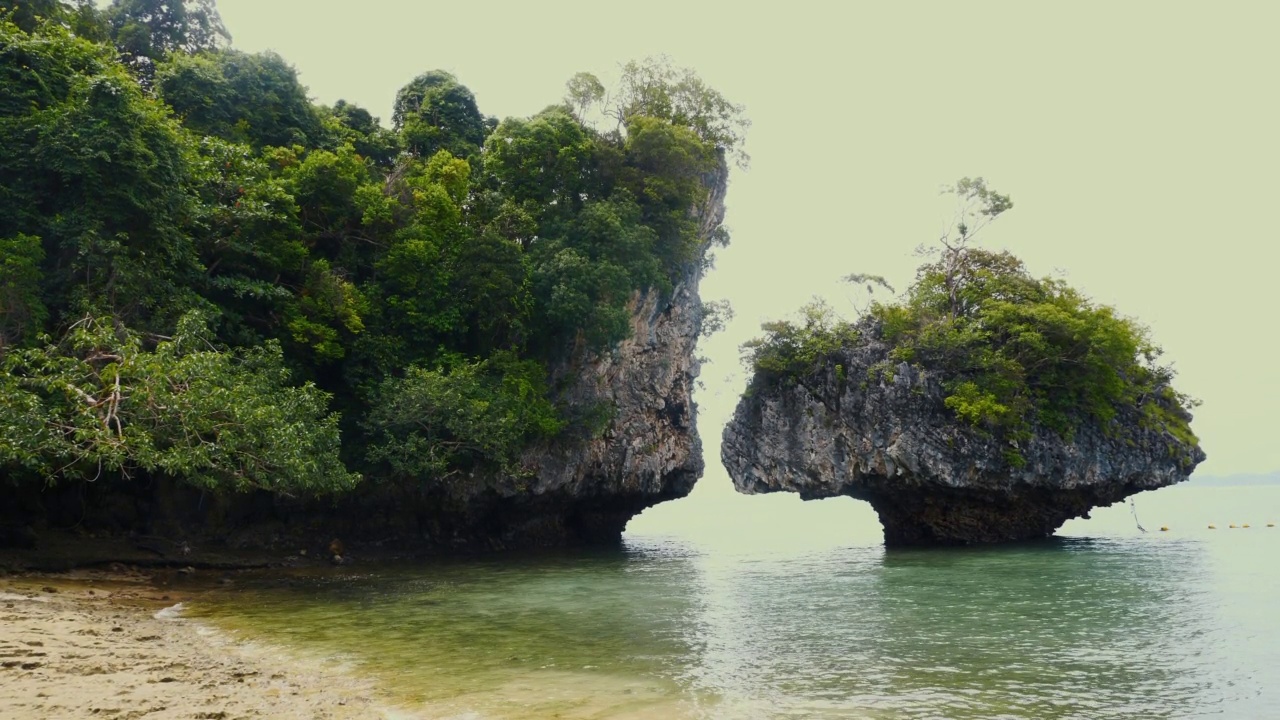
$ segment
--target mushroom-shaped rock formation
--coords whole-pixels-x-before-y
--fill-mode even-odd
[[[981,420],[982,413],[951,398],[995,397],[973,393],[974,384],[957,382],[952,367],[940,368],[919,360],[903,362],[902,339],[890,343],[885,318],[903,318],[901,307],[875,312],[858,324],[805,330],[789,324],[775,325],[773,339],[757,344],[756,375],[723,434],[722,460],[740,493],[796,492],[806,499],[847,496],[869,501],[883,522],[886,546],[949,545],[1025,540],[1049,536],[1068,519],[1087,516],[1092,508],[1112,504],[1134,494],[1184,481],[1205,456],[1189,429],[1185,400],[1169,388],[1170,373],[1148,373],[1143,392],[1100,412],[1082,413],[1053,428],[1040,419],[1052,415],[1033,413],[1012,432]],[[775,351],[770,362],[761,362],[761,347]],[[778,363],[778,347],[792,355]]]

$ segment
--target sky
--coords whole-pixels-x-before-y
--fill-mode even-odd
[[[1177,387],[1203,401],[1193,424],[1209,457],[1198,476],[1280,471],[1280,443],[1274,436],[1280,399],[1276,330],[1280,180],[1280,103],[1274,101],[1280,3],[1076,2],[802,2],[760,4],[654,0],[639,4],[558,1],[429,3],[389,0],[220,0],[219,7],[237,49],[276,51],[295,65],[316,102],[349,100],[388,120],[396,90],[422,71],[448,69],[474,92],[483,113],[500,117],[530,115],[563,97],[565,81],[577,71],[591,71],[607,82],[625,60],[665,54],[747,109],[751,167],[732,176],[726,223],[734,237],[702,284],[703,299],[729,299],[737,315],[725,331],[702,344],[704,388],[696,394],[709,471],[699,493],[730,492],[719,460],[719,436],[747,380],[736,349],[766,320],[786,317],[817,294],[851,318],[858,294],[838,280],[853,271],[879,274],[905,288],[921,260],[912,251],[937,239],[953,209],[939,189],[963,176],[979,176],[1014,200],[1014,208],[980,235],[982,247],[1012,250],[1037,275],[1059,274],[1089,296],[1145,323],[1178,371]]]

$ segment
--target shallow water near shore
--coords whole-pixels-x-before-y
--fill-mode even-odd
[[[189,613],[244,638],[340,659],[375,679],[397,699],[406,718],[1137,718],[1280,717],[1280,618],[1274,608],[1280,591],[1280,529],[1265,527],[1280,518],[1280,487],[1197,487],[1191,484],[1144,495],[1135,504],[1148,533],[1140,532],[1127,505],[1097,511],[1091,521],[1073,521],[1052,541],[1006,547],[926,551],[885,551],[870,508],[850,500],[801,503],[793,498],[692,498],[637,518],[619,550],[442,561],[245,578],[232,589],[197,595]]]

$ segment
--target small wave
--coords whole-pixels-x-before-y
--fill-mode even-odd
[[[182,614],[186,609],[184,603],[178,603],[172,606],[164,608],[155,613],[153,617],[158,620],[172,620],[180,618]]]

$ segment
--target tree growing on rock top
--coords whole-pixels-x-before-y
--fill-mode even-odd
[[[399,92],[390,128],[348,103],[317,107],[282,57],[229,50],[212,1],[117,0],[109,8],[35,0],[24,16],[0,11],[0,196],[0,386],[0,475],[25,499],[91,487],[103,497],[168,492],[257,490],[298,496],[343,494],[367,478],[343,503],[380,505],[388,516],[477,537],[543,526],[562,536],[614,534],[641,508],[688,492],[702,467],[689,394],[698,370],[692,353],[703,308],[696,291],[708,248],[728,240],[720,225],[727,182],[723,139],[686,99],[720,97],[686,71],[647,86],[648,98],[685,98],[676,103],[631,103],[622,132],[602,132],[574,113],[602,100],[598,85],[581,85],[576,108],[557,103],[530,117],[498,120],[481,115],[473,93],[448,72],[427,72]],[[663,436],[636,451],[627,441],[639,432]],[[615,402],[639,393],[663,400]],[[526,494],[538,466],[538,497]],[[185,318],[203,318],[199,333]]]
[[[1144,325],[1092,300],[1060,279],[1034,277],[1013,254],[975,247],[974,235],[1013,205],[979,179],[964,179],[951,188],[961,203],[956,219],[920,268],[912,285],[895,301],[872,303],[858,323],[850,323],[811,307],[804,322],[768,323],[765,335],[743,347],[755,375],[726,434],[724,459],[740,490],[750,492],[792,489],[808,496],[848,494],[870,500],[879,510],[891,543],[986,541],[1044,536],[1068,519],[1136,492],[1185,480],[1204,455],[1189,425],[1197,402],[1172,387],[1173,373]],[[852,275],[849,279],[875,287],[888,285],[874,275]],[[808,449],[809,455],[793,458],[788,448]],[[999,508],[1016,508],[1017,520]]]

